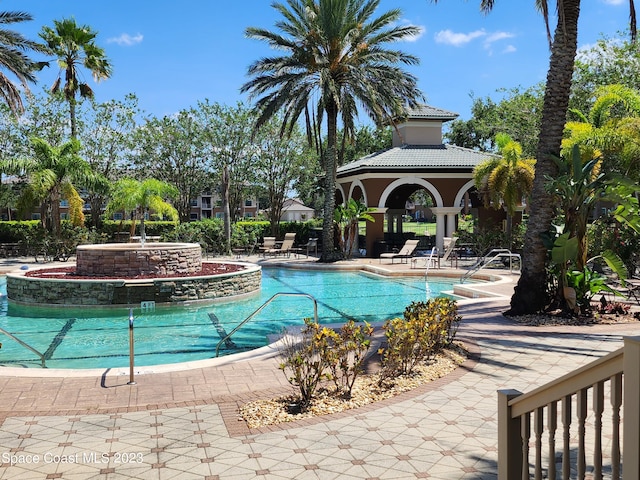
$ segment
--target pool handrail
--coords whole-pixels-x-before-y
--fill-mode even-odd
[[[0,332],[19,343],[19,344],[28,349],[37,355],[40,359],[42,364],[42,368],[46,368],[46,361],[44,355],[40,352],[26,343],[15,336],[9,332],[0,327]]]
[[[219,341],[216,347],[215,355],[216,359],[219,355],[220,346],[225,342],[230,339],[233,334],[239,330],[242,326],[259,313],[269,304],[277,298],[283,296],[299,296],[306,297],[312,300],[314,304],[314,322],[318,324],[318,308],[316,299],[310,294],[295,292],[280,292],[275,294],[235,327],[235,328]]]

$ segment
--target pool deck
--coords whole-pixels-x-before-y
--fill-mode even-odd
[[[129,376],[121,372],[104,371],[78,376],[68,373],[17,370],[0,371],[0,479],[110,479],[114,478],[239,480],[250,479],[496,479],[497,466],[497,390],[507,388],[528,391],[620,347],[624,336],[640,334],[640,324],[628,324],[581,327],[530,327],[517,324],[500,315],[507,309],[517,275],[504,272],[502,283],[473,286],[490,294],[490,298],[460,301],[460,312],[464,317],[457,336],[467,344],[474,355],[452,374],[397,397],[350,411],[251,431],[237,416],[238,404],[259,398],[267,398],[291,392],[273,352],[240,360],[221,359],[209,365],[193,365],[188,369],[145,368],[135,372],[135,385],[128,385]],[[363,259],[343,264],[350,267],[359,262],[398,273],[411,270],[407,264],[388,265],[377,260]],[[0,265],[0,273],[28,263],[25,258]],[[260,259],[253,259],[270,265],[283,259]],[[441,270],[457,275],[461,271]],[[287,261],[306,262],[303,258]]]

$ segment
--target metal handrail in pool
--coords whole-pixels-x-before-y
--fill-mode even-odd
[[[262,305],[252,313],[223,338],[219,342],[216,347],[216,351],[215,355],[216,359],[219,355],[219,350],[221,345],[225,342],[246,323],[255,316],[259,313],[269,304],[278,297],[283,296],[299,296],[306,297],[310,299],[314,302],[314,319],[315,323],[318,323],[318,308],[316,299],[312,295],[304,293],[291,293],[281,292],[275,294],[270,298]]]
[[[24,347],[28,349],[40,357],[42,364],[42,368],[47,368],[45,359],[44,355],[37,350],[7,331],[0,327],[0,332],[4,334],[10,338],[14,340]]]

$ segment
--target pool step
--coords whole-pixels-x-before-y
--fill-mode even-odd
[[[227,332],[221,324],[219,318],[212,312],[208,314],[208,315],[217,332],[221,339],[227,337]],[[229,338],[227,338],[224,343],[226,348],[233,348],[233,349],[237,348],[236,344]]]

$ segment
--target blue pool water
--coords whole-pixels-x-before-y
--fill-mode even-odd
[[[320,323],[340,323],[350,319],[372,322],[379,322],[402,315],[405,307],[413,301],[426,300],[425,277],[404,277],[386,278],[364,273],[315,271],[264,268],[261,293],[245,299],[205,305],[179,306],[158,306],[152,311],[134,310],[135,366],[144,366],[200,360],[213,357],[221,336],[230,331],[277,292],[310,294],[317,300]],[[114,368],[129,366],[129,309],[30,308],[8,303],[4,294],[0,309],[0,326],[45,355],[47,368]],[[270,304],[232,337],[234,347],[220,346],[220,356],[266,345],[268,334],[276,334],[289,326],[302,324],[304,317],[313,317],[313,301],[303,297],[280,297]],[[41,361],[37,356],[0,332],[0,365],[19,367],[41,367]],[[432,298],[452,289],[451,280],[430,278],[429,287]],[[3,278],[0,292],[7,293]]]

